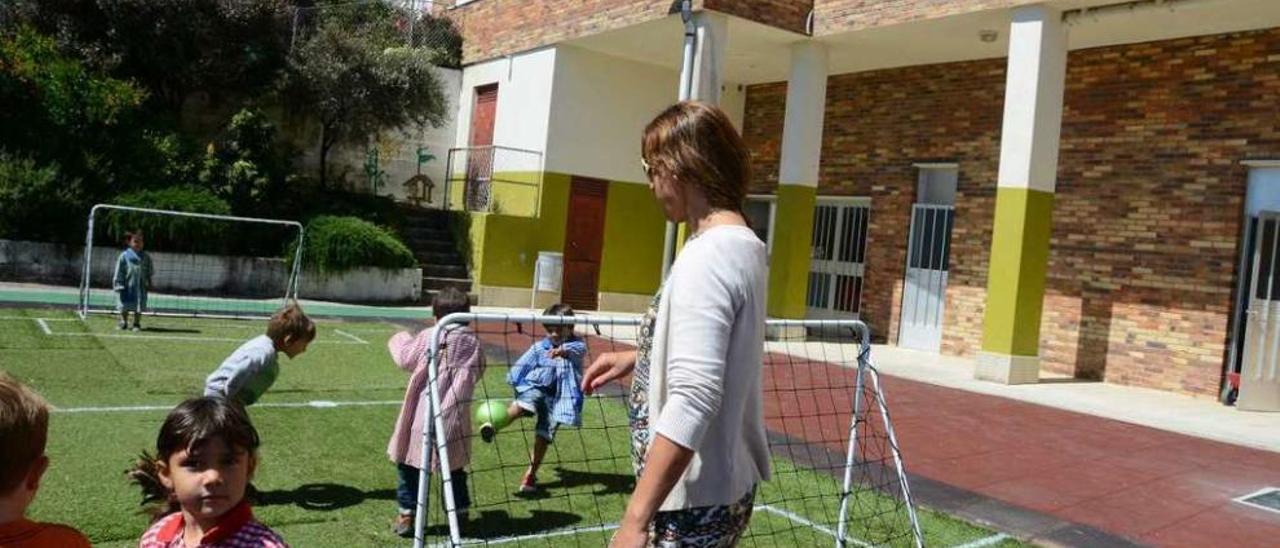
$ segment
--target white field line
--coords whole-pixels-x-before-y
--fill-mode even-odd
[[[49,325],[45,319],[41,318],[36,320],[36,322],[44,333],[47,335],[54,335]]]
[[[357,336],[347,332],[340,329],[334,329],[334,333],[338,335],[346,337],[350,339],[359,344],[363,344],[365,345],[369,344],[367,341]]]
[[[618,529],[620,524],[607,524],[593,527],[559,529],[546,532],[526,535],[502,537],[491,539],[478,539],[462,538],[463,544],[474,544],[497,545],[539,539],[549,538],[595,532],[608,531]],[[434,547],[444,547],[449,545],[446,541],[432,546]]]
[[[49,333],[50,336],[72,337],[79,336],[143,340],[162,340],[208,342],[244,342],[248,339],[242,338],[208,337],[164,335],[113,334],[109,333]],[[344,344],[351,345],[368,344],[347,340],[318,340],[310,344]]]
[[[771,513],[785,518],[793,522],[813,528],[834,538],[838,538],[838,533],[827,527],[818,524],[793,512],[766,504],[755,505],[755,509]],[[871,547],[872,545],[850,536],[849,541],[853,544],[864,547]]]
[[[955,548],[979,548],[994,545],[1005,540],[1010,538],[1009,534],[999,533],[994,535],[980,539],[961,545],[954,547]]]
[[[357,407],[396,405],[403,404],[401,400],[340,401],[314,400],[306,402],[275,402],[259,403],[251,406],[255,408],[320,408]],[[100,406],[78,407],[56,407],[52,410],[56,413],[96,413],[129,412],[169,410],[174,407],[170,405],[138,405],[136,406]]]
[[[615,523],[586,528],[579,528],[559,529],[546,532],[526,535],[503,537],[492,539],[473,539],[463,538],[463,544],[475,544],[482,543],[488,545],[506,544],[510,543],[595,532],[615,530],[620,526]],[[792,512],[774,507],[766,504],[755,505],[755,509],[775,514],[799,524],[810,527],[834,538],[838,535],[829,528],[817,524]],[[871,547],[872,545],[854,538],[849,538],[853,544],[864,547]],[[433,547],[443,547],[449,545],[446,543],[437,543]]]
[[[18,321],[43,320],[51,322],[77,322],[81,320],[78,318],[36,318],[24,316],[0,316],[0,321]]]

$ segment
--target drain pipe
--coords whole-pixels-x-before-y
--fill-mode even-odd
[[[692,5],[692,0],[682,0],[681,5],[681,17],[685,29],[683,39],[683,58],[679,84],[679,101],[686,101],[691,99],[692,95],[693,71],[696,47],[696,26],[693,20]],[[675,222],[667,221],[665,227],[661,276],[664,282],[670,271],[674,258],[677,235],[677,226]]]

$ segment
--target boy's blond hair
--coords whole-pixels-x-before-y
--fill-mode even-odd
[[[26,477],[37,460],[44,454],[47,441],[49,409],[44,399],[4,372],[0,372],[0,494],[6,494],[14,491]]]
[[[278,345],[283,344],[286,338],[292,341],[304,340],[309,342],[315,338],[316,331],[314,322],[307,317],[297,302],[292,302],[273,315],[268,325],[266,334]]]

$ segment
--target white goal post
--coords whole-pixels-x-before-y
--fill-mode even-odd
[[[174,226],[186,229],[199,229],[228,239],[238,237],[252,239],[263,235],[245,229],[284,231],[269,235],[278,239],[282,246],[276,253],[226,254],[223,247],[211,244],[202,248],[198,242],[179,251],[166,250],[160,235],[144,234],[155,275],[147,290],[149,303],[144,307],[139,301],[136,312],[144,315],[244,319],[268,317],[284,304],[298,296],[305,228],[299,221],[164,210],[111,204],[96,204],[88,215],[82,266],[78,311],[82,319],[91,314],[119,313],[111,283],[117,253],[124,244],[95,254],[95,246],[102,247],[103,234],[120,237],[98,224],[114,215],[131,215],[133,219],[161,216],[187,220]],[[291,254],[291,262],[285,258],[286,253]]]
[[[879,377],[870,360],[870,329],[858,320],[769,320],[768,326],[779,338],[765,342],[762,380],[764,412],[774,477],[758,485],[754,499],[755,514],[743,540],[744,545],[922,546],[924,542],[902,457]],[[599,492],[574,492],[575,483],[562,478],[592,478],[597,482],[630,474],[628,450],[627,389],[622,383],[599,389],[584,408],[582,422],[558,450],[553,443],[548,458],[562,479],[531,500],[491,489],[523,471],[530,425],[509,428],[502,443],[471,442],[472,459],[466,470],[452,468],[450,447],[461,439],[444,416],[457,416],[458,408],[441,408],[457,398],[458,387],[440,387],[443,333],[466,325],[475,335],[487,357],[471,400],[452,402],[457,406],[500,397],[506,370],[532,341],[540,338],[541,326],[572,325],[588,350],[584,366],[599,352],[635,349],[642,320],[638,317],[455,313],[439,320],[429,350],[429,380],[418,410],[426,419],[421,442],[424,465],[433,452],[439,459],[439,470],[423,465],[419,475],[414,547],[480,545],[601,545],[616,528],[629,488],[603,489]],[[479,521],[461,522],[453,483],[457,469],[467,473],[459,487],[477,498],[470,510]],[[440,496],[432,497],[432,476],[437,476]],[[518,521],[528,527],[516,532],[505,526]],[[432,500],[443,505],[432,513]]]

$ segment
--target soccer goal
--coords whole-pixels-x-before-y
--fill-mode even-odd
[[[304,232],[301,222],[287,220],[252,218],[101,204],[94,206],[88,216],[81,276],[79,310],[81,318],[96,313],[119,313],[122,309],[147,315],[228,318],[238,319],[267,317],[298,294]],[[145,262],[132,255],[126,257],[126,235],[142,232]],[[121,262],[133,262],[132,279],[127,276],[128,265]],[[122,297],[121,287],[127,287],[128,297]]]
[[[474,409],[490,401],[510,402],[514,394],[505,379],[512,364],[546,334],[546,326],[571,325],[588,347],[584,365],[603,352],[635,350],[641,321],[635,317],[454,314],[442,319],[431,348],[430,388],[421,407],[433,420],[423,438],[424,456],[432,446],[441,464],[433,486],[431,469],[424,467],[419,487],[415,546],[509,545],[518,546],[604,546],[611,538],[635,484],[630,406],[631,379],[609,385],[586,399],[579,428],[560,426],[548,448],[533,491],[520,489],[535,440],[535,419],[522,418],[500,430],[490,443],[483,442],[477,428],[457,428],[458,405]],[[769,327],[778,337],[765,343],[762,377],[765,417],[772,462],[772,478],[758,485],[749,527],[740,543],[744,546],[923,546],[923,537],[885,397],[876,369],[871,365],[868,327],[855,319],[812,321],[769,321]],[[465,401],[440,386],[439,362],[449,349],[440,347],[440,333],[464,325],[477,335],[486,357],[486,369],[477,373],[473,399]],[[467,520],[460,519],[457,496],[465,493],[470,502]],[[453,455],[465,446],[469,455]]]

